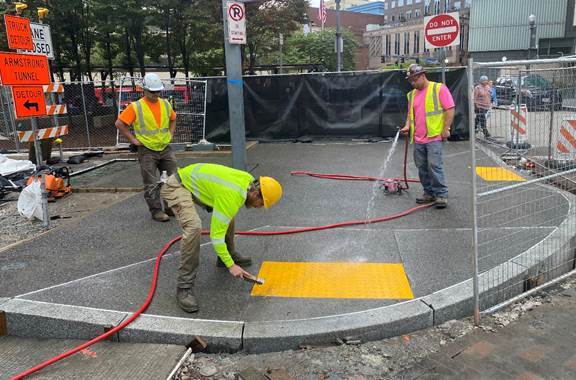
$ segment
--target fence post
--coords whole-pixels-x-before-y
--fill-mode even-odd
[[[467,71],[468,77],[468,94],[469,130],[471,166],[472,198],[472,228],[473,262],[473,280],[474,302],[474,322],[477,326],[480,322],[479,282],[478,265],[478,223],[477,202],[476,165],[475,142],[475,128],[474,124],[475,120],[474,111],[473,93],[474,89],[473,84],[473,69],[474,65],[473,58],[469,58]]]
[[[20,147],[18,135],[17,131],[16,120],[14,115],[10,97],[8,91],[8,86],[3,86],[4,92],[3,94],[0,94],[0,96],[4,96],[7,104],[6,109],[7,110],[10,123],[11,131],[13,133],[16,146],[16,150],[19,154],[20,152]]]
[[[81,88],[81,92],[83,105],[83,109],[84,115],[87,138],[88,148],[90,149],[92,148],[91,143],[90,136],[90,132],[88,123],[88,119],[86,105],[85,95],[84,93],[83,80],[80,81]]]
[[[557,101],[555,94],[555,87],[554,82],[555,78],[555,74],[553,71],[552,76],[552,81],[550,101],[550,121],[549,125],[548,156],[548,163],[550,163],[552,156],[552,142],[553,136],[554,116],[554,109],[556,106],[555,101]],[[563,106],[561,105],[560,109]]]

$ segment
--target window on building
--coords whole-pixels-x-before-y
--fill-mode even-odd
[[[439,14],[441,13],[440,0],[435,0],[434,7],[434,12],[435,14]]]
[[[405,55],[409,55],[410,53],[410,34],[409,32],[405,32],[404,35],[404,53]]]
[[[389,6],[389,3],[387,2],[385,2],[385,7],[384,5],[385,9],[386,10],[387,10]]]
[[[455,9],[458,10],[462,9],[461,8],[461,1],[455,1],[453,4]]]
[[[408,20],[412,18],[412,11],[410,10],[411,11],[407,11],[406,14],[406,19]]]
[[[395,35],[395,39],[394,54],[396,55],[400,55],[400,33],[396,33]]]
[[[388,15],[384,15],[384,22],[387,22],[388,20]]]
[[[421,0],[415,0],[416,5],[417,4],[421,3]]]
[[[404,6],[404,0],[397,0],[397,6],[399,7]]]
[[[431,4],[430,6],[431,0],[425,0],[424,13],[424,15],[430,15],[431,13]]]
[[[412,5],[413,1],[411,0],[406,0],[406,5]]]
[[[388,33],[385,37],[385,53],[387,56],[391,55],[391,37]]]
[[[395,22],[395,15],[392,15],[391,17],[391,21],[394,22]]]
[[[418,18],[420,17],[420,9],[415,9],[414,14],[416,15],[413,17]]]
[[[450,9],[450,0],[445,0],[444,13],[448,13]]]
[[[414,53],[418,54],[420,51],[420,33],[419,31],[415,31],[414,34]]]
[[[396,7],[396,1],[392,1],[391,3],[391,7],[392,9]]]

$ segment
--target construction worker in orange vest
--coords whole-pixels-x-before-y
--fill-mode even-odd
[[[143,77],[142,86],[145,95],[139,100],[131,103],[119,116],[115,123],[116,127],[137,149],[145,191],[144,195],[153,219],[160,222],[166,222],[173,214],[170,209],[163,210],[159,196],[156,191],[159,174],[165,170],[169,176],[177,170],[177,160],[170,146],[176,127],[176,114],[171,105],[167,100],[159,97],[164,86],[159,76],[153,73],[148,73]],[[134,133],[129,129],[132,125]]]

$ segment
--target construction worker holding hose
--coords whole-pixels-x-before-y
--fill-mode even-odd
[[[252,264],[251,258],[242,256],[236,252],[234,242],[234,217],[243,205],[249,208],[268,208],[278,202],[282,195],[282,187],[274,178],[261,176],[256,180],[250,173],[221,165],[204,163],[197,163],[179,169],[161,186],[160,195],[168,207],[172,209],[182,229],[181,258],[177,283],[177,303],[186,312],[196,312],[199,308],[194,289],[199,261],[201,230],[201,222],[195,207],[197,205],[212,213],[210,227],[210,239],[218,257],[217,265],[228,268],[229,273],[236,277],[242,278],[251,275],[241,267]]]
[[[153,220],[166,223],[172,213],[169,209],[163,210],[158,195],[154,190],[158,184],[159,173],[165,170],[169,176],[177,170],[177,160],[169,144],[174,134],[176,126],[176,114],[168,101],[159,97],[161,91],[165,88],[159,76],[153,73],[148,73],[143,77],[142,86],[144,93],[144,97],[137,101],[131,103],[119,116],[115,123],[116,128],[129,140],[132,145],[136,146],[144,185],[144,197],[147,203]],[[134,126],[134,135],[130,130],[130,125]]]
[[[403,134],[410,134],[410,142],[414,144],[414,160],[419,173],[419,178],[425,194],[416,199],[416,203],[421,204],[434,203],[436,208],[447,208],[448,188],[445,181],[443,158],[443,143],[450,135],[450,129],[455,115],[455,106],[453,98],[447,86],[441,83],[429,81],[426,76],[426,72],[423,67],[417,64],[411,64],[408,69],[406,78],[414,89],[408,93],[408,109],[405,126],[399,132]]]

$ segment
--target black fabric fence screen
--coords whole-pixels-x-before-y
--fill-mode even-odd
[[[412,89],[405,79],[405,71],[388,71],[384,72],[367,72],[258,76],[244,77],[244,100],[246,135],[248,139],[269,140],[281,140],[305,137],[350,137],[359,138],[392,137],[404,123],[407,109],[407,99],[406,94]],[[226,77],[219,78],[208,78],[208,93],[206,109],[206,138],[213,142],[230,142]],[[450,70],[446,72],[446,81],[456,103],[456,114],[452,132],[452,139],[468,139],[468,101],[466,68]],[[431,80],[439,82],[441,78],[440,72],[430,72],[427,77]]]

